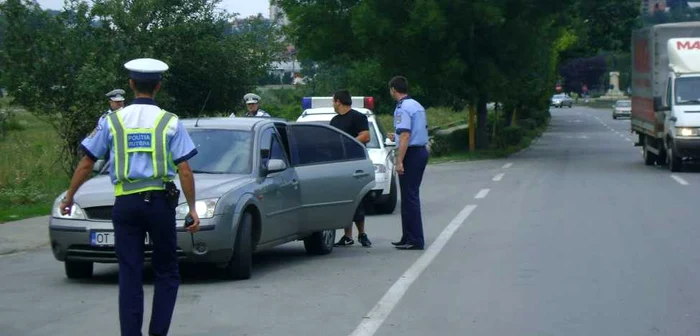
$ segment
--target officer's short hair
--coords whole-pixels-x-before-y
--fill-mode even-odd
[[[395,76],[390,80],[389,84],[389,88],[393,88],[399,93],[400,93],[404,94],[408,92],[408,81],[406,77],[400,76]]]
[[[160,81],[158,80],[150,80],[136,79],[132,79],[132,80],[134,84],[134,89],[139,93],[152,95],[154,92],[156,87]]]
[[[334,93],[333,98],[334,101],[339,101],[342,105],[351,106],[352,104],[352,99],[350,93],[346,90],[339,90]]]

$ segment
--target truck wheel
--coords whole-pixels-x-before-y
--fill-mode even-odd
[[[644,157],[644,161],[645,165],[652,166],[656,163],[657,159],[657,155],[649,151],[645,148],[644,147],[643,153]]]
[[[675,155],[673,152],[672,148],[668,148],[667,151],[667,159],[669,170],[672,172],[680,172],[682,169],[682,158]]]
[[[236,237],[233,254],[226,266],[224,270],[224,274],[225,278],[242,280],[251,278],[252,272],[252,254],[253,250],[252,237],[252,215],[247,211],[243,213]]]
[[[92,277],[93,273],[93,262],[65,261],[64,264],[65,272],[66,276],[70,279],[84,279]]]
[[[395,179],[393,174],[391,180],[390,192],[387,198],[381,201],[382,202],[375,205],[375,209],[376,213],[383,214],[391,214],[394,212],[397,202],[397,188]]]
[[[333,249],[335,241],[335,236],[336,230],[330,229],[331,230],[326,230],[315,232],[308,237],[304,239],[304,245],[307,253],[313,255],[325,255],[331,253]]]

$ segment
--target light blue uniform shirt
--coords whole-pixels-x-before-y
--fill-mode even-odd
[[[169,165],[167,176],[173,178],[177,173],[174,166],[189,159],[197,154],[197,150],[189,135],[180,121],[176,119],[171,121],[166,130],[166,147],[172,155],[174,165]],[[113,138],[109,128],[107,118],[101,118],[95,130],[81,142],[81,146],[84,151],[91,159],[96,160],[104,157],[109,149],[110,154],[109,169],[112,183],[116,185],[117,181],[114,166],[114,149],[112,145]],[[132,104],[116,112],[122,118],[125,128],[146,128],[155,127],[155,121],[161,110],[153,100],[145,98],[136,98]],[[128,178],[135,180],[152,178],[153,170],[153,160],[150,153],[136,153],[129,154]]]
[[[425,146],[428,142],[428,134],[426,114],[423,106],[415,100],[409,97],[406,97],[398,101],[398,102],[394,112],[394,124],[397,136],[397,143],[398,141],[398,136],[404,132],[410,132],[410,134],[408,146]]]

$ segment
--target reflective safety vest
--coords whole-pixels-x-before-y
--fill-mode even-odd
[[[167,176],[169,166],[172,165],[171,154],[167,147],[167,126],[175,115],[162,110],[155,123],[155,127],[149,128],[126,128],[118,113],[111,113],[107,115],[109,125],[113,140],[114,155],[113,159],[116,179],[115,190],[115,196],[126,195],[151,190],[165,190],[164,182],[170,180]],[[133,180],[128,178],[130,172],[129,155],[137,152],[150,154],[153,164],[153,173],[150,179]]]

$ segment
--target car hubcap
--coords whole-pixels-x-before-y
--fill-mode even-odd
[[[326,246],[332,246],[334,243],[334,239],[333,230],[324,230],[322,233],[323,239]]]

